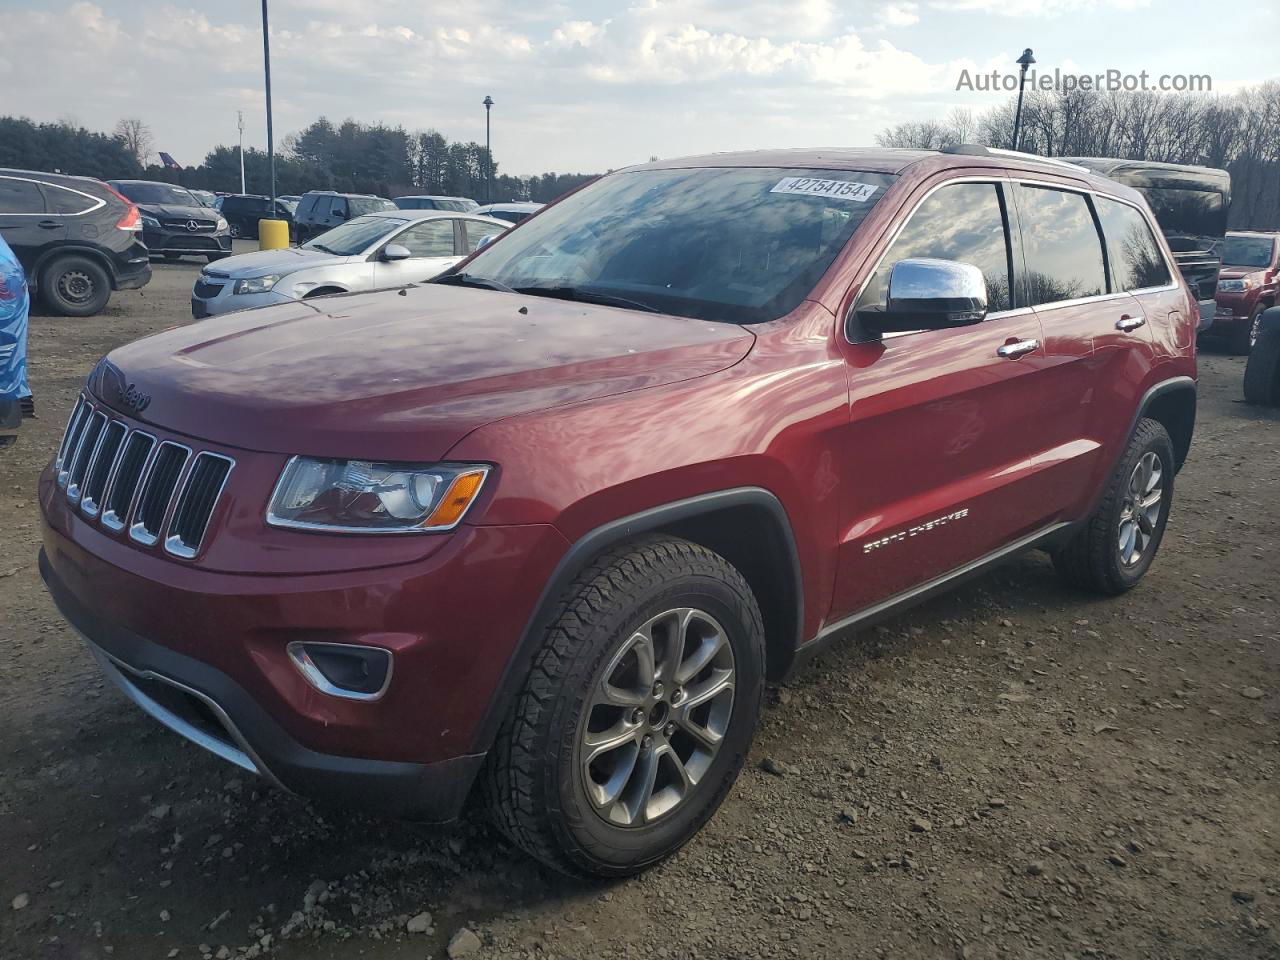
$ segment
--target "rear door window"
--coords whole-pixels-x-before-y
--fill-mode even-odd
[[[1171,275],[1159,245],[1147,221],[1137,209],[1125,203],[1098,196],[1095,203],[1106,241],[1114,291],[1129,291],[1165,286],[1171,282]]]
[[[471,253],[478,249],[482,239],[488,236],[496,236],[505,232],[507,227],[467,219],[464,224],[466,249],[466,253]]]
[[[1107,291],[1102,243],[1089,201],[1084,194],[1047,187],[1022,185],[1017,189],[1022,242],[1026,265],[1025,287],[1031,306],[1101,295]]]
[[[0,214],[41,214],[46,211],[44,195],[37,184],[31,181],[4,177],[0,177]]]
[[[993,183],[966,183],[943,185],[924,200],[903,227],[873,275],[861,291],[856,304],[857,309],[883,309],[886,305],[888,278],[894,264],[903,259],[927,257],[961,262],[978,267],[986,280],[989,312],[1008,310],[1011,306],[1010,291],[1011,264],[1005,203],[1001,187]]]

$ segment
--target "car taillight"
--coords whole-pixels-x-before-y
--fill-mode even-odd
[[[142,231],[141,215],[136,205],[126,197],[108,184],[101,183],[104,188],[119,199],[125,206],[125,212],[116,224],[116,228],[123,231],[138,232]]]

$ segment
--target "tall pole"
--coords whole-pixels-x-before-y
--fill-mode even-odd
[[[1025,80],[1028,67],[1036,62],[1031,49],[1027,47],[1016,62],[1020,65],[1019,88],[1015,116],[1015,122],[1013,136],[1012,149],[1016,151],[1019,147],[1020,135],[1020,124]]]
[[[244,157],[243,140],[244,124],[243,111],[238,111],[239,150],[241,195],[247,193],[246,187]]]
[[[486,204],[492,203],[492,173],[493,169],[490,136],[490,112],[494,102],[491,96],[486,95],[483,104],[486,110]]]
[[[262,0],[262,14],[264,57],[265,87],[267,132],[267,143],[269,156],[271,209],[274,210],[274,203],[276,196],[276,182],[271,95],[270,53],[269,42],[268,0]]]

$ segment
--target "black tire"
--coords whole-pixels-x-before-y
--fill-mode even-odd
[[[346,292],[340,289],[329,287],[324,287],[309,291],[300,299],[307,300],[326,296],[330,296]]]
[[[745,579],[724,558],[702,546],[678,538],[654,536],[605,552],[577,577],[558,604],[513,713],[497,737],[483,780],[491,817],[512,842],[553,869],[575,876],[620,877],[638,873],[672,854],[696,834],[717,809],[740,773],[757,724],[764,684],[764,633],[759,608]],[[708,615],[724,628],[725,645],[732,651],[732,694],[719,745],[683,798],[649,822],[624,827],[606,821],[589,800],[586,766],[578,751],[579,738],[592,722],[592,701],[611,665],[619,663],[637,630],[670,612],[690,608]],[[655,721],[652,710],[635,723],[665,725],[661,745],[679,743],[675,708]],[[657,677],[667,676],[673,688],[663,691],[674,705],[685,695],[677,680],[659,669]],[[627,708],[621,714],[641,714],[650,708]],[[661,759],[654,750],[651,763],[656,770]],[[641,743],[636,756],[648,758]]]
[[[1157,420],[1143,418],[1139,421],[1124,453],[1108,481],[1103,497],[1082,528],[1067,545],[1053,555],[1055,567],[1064,581],[1083,589],[1109,595],[1118,595],[1134,587],[1149,570],[1162,540],[1172,503],[1175,463],[1172,442],[1166,430]],[[1128,563],[1122,559],[1121,524],[1129,513],[1132,502],[1130,498],[1131,481],[1139,464],[1150,453],[1159,460],[1161,472],[1161,494],[1158,500],[1158,511],[1138,558]]]
[[[1247,361],[1243,383],[1244,397],[1247,403],[1262,406],[1280,406],[1280,330],[1272,329],[1261,334]]]
[[[1257,339],[1261,317],[1265,309],[1264,305],[1259,304],[1254,310],[1246,321],[1239,323],[1234,327],[1230,336],[1230,349],[1234,354],[1244,356],[1249,354],[1253,348]]]
[[[74,317],[86,317],[99,313],[108,303],[111,292],[110,279],[105,269],[95,260],[82,256],[67,256],[55,260],[40,270],[40,290],[42,298],[47,307],[59,315]]]
[[[182,256],[182,254],[174,252],[166,252],[162,254],[164,260],[171,262],[176,262],[180,260]]]

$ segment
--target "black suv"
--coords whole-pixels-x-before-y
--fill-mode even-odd
[[[346,194],[329,191],[311,191],[303,195],[293,216],[299,243],[305,242],[332,228],[358,216],[378,212],[397,209],[394,203],[385,198],[372,195]]]
[[[137,205],[142,215],[143,238],[151,254],[161,254],[167,259],[176,260],[185,255],[204,255],[209,263],[230,255],[233,248],[228,223],[218,211],[205,205],[185,188],[162,182],[135,180],[111,180],[108,184]]]
[[[273,214],[270,198],[260,195],[229,195],[222,198],[218,208],[229,225],[230,235],[234,238],[256,238],[258,234],[258,222],[262,219],[274,219],[286,221],[289,225],[290,233],[295,233],[293,224],[295,204],[278,198],[275,202]]]
[[[30,286],[48,310],[66,316],[89,317],[104,309],[113,290],[136,289],[148,284],[151,276],[147,249],[140,237],[142,226],[139,210],[133,203],[97,179],[0,168],[0,232],[22,264]]]

